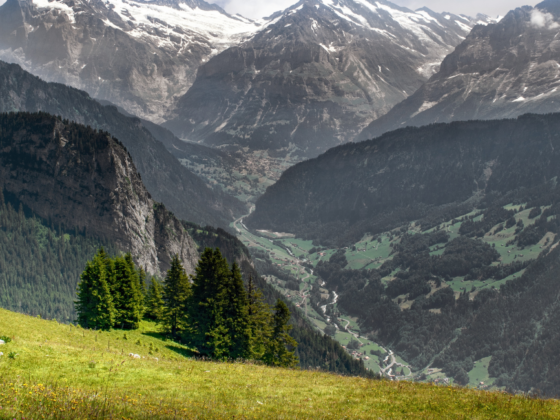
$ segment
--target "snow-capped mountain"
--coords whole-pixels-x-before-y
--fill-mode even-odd
[[[413,11],[383,0],[302,0],[297,4],[267,19],[264,28],[248,40],[217,55],[201,66],[195,83],[170,114],[166,126],[181,138],[217,146],[232,145],[274,150],[283,155],[291,152],[303,156],[314,156],[330,147],[352,139],[373,120],[386,113],[395,105],[413,93],[438,69],[441,62],[467,35],[476,23],[489,23],[489,17],[480,16],[475,19],[446,13],[439,14],[424,8]]]
[[[259,29],[259,24],[239,16],[231,16],[217,6],[208,4],[202,0],[164,0],[146,1],[124,0],[8,0],[0,9],[0,60],[18,63],[27,70],[49,81],[56,81],[85,90],[96,98],[108,100],[139,116],[159,122],[177,98],[185,94],[195,78],[198,67],[210,58],[232,45],[236,44]]]
[[[560,111],[560,0],[546,0],[533,8],[528,6],[513,10],[498,23],[484,27],[476,27],[463,43],[443,61],[440,71],[435,75],[413,95],[398,105],[387,114],[367,127],[357,139],[373,138],[394,129],[410,125],[417,126],[438,122],[447,122],[460,120],[512,118],[529,112],[544,113]]]

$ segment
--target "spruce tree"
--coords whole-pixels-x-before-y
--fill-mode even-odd
[[[234,263],[231,270],[230,276],[221,293],[220,301],[222,306],[222,318],[229,338],[230,346],[218,357],[235,359],[242,358],[249,358],[251,355],[251,325],[249,315],[249,304],[240,269],[236,263]]]
[[[139,276],[134,263],[130,254],[127,254],[123,257],[118,257],[114,259],[112,264],[113,274],[111,279],[113,298],[116,311],[115,327],[126,329],[137,329],[142,318],[144,309],[144,301]]]
[[[203,253],[196,268],[196,274],[193,279],[192,294],[189,304],[189,330],[184,336],[184,341],[196,349],[204,356],[216,358],[221,358],[231,345],[230,338],[227,333],[222,316],[223,296],[222,292],[231,274],[227,262],[221,255],[220,251],[207,248]]]
[[[78,314],[78,323],[84,328],[108,330],[114,325],[116,315],[108,280],[108,258],[103,248],[101,248],[92,260],[87,263],[84,271],[81,276],[81,280],[78,286],[78,293],[76,305],[76,309]]]
[[[300,362],[295,355],[295,349],[298,343],[288,334],[292,327],[289,323],[290,317],[290,312],[286,304],[282,301],[278,300],[274,308],[273,323],[273,331],[271,339],[267,342],[267,348],[263,357],[263,361],[270,366],[294,367]]]
[[[251,358],[257,360],[261,360],[265,353],[268,341],[272,335],[272,315],[269,305],[264,302],[262,293],[255,285],[252,276],[250,276],[247,287],[248,309],[249,318],[251,333]]]
[[[207,248],[204,252],[196,269],[196,275],[193,280],[193,293],[190,300],[189,309],[189,328],[183,339],[203,355],[216,359],[239,358],[246,358],[251,356],[251,328],[249,316],[249,304],[240,271],[235,263],[230,271],[227,261],[222,255],[219,249],[214,250]]]
[[[152,278],[150,283],[146,297],[146,301],[145,306],[146,307],[145,318],[158,322],[162,321],[164,316],[165,304],[163,298],[163,289],[160,283],[156,279]]]
[[[171,267],[167,273],[163,293],[165,308],[163,316],[163,325],[165,330],[175,338],[184,331],[186,324],[187,306],[189,298],[192,292],[189,279],[177,255],[172,258]]]

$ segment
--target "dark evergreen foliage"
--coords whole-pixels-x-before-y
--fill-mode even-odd
[[[163,328],[170,334],[172,338],[178,338],[187,329],[187,321],[185,316],[189,309],[188,301],[192,293],[191,285],[188,277],[177,255],[172,258],[171,267],[168,271],[164,283],[163,298],[164,302],[163,321]]]
[[[11,201],[6,203],[0,191],[0,291],[0,306],[10,310],[40,316],[47,319],[55,318],[64,322],[72,322],[77,318],[74,306],[77,285],[86,262],[92,258],[102,244],[109,253],[115,253],[116,249],[111,243],[94,238],[82,232],[68,231],[52,226],[48,222],[33,216],[31,212],[20,205],[15,197],[9,197]],[[14,209],[13,204],[20,208],[19,212]]]
[[[164,317],[165,305],[163,297],[163,287],[156,278],[152,278],[148,287],[147,293],[145,299],[145,311],[144,318],[154,321],[159,322],[163,321]]]

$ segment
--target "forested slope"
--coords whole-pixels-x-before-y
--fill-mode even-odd
[[[247,220],[247,225],[252,228],[294,233],[302,237],[337,246],[350,244],[359,241],[365,231],[376,234],[415,220],[427,227],[466,213],[477,206],[528,195],[532,188],[554,184],[560,172],[560,114],[527,115],[511,120],[458,122],[397,130],[374,140],[340,146],[330,150],[318,158],[301,163],[287,170],[277,182],[258,200],[255,211]]]
[[[560,291],[557,280],[560,198],[557,180],[560,160],[560,114],[522,116],[514,120],[460,122],[402,129],[371,141],[338,147],[317,158],[290,169],[261,199],[249,223],[252,228],[267,228],[277,232],[293,232],[338,249],[331,257],[316,264],[315,272],[324,288],[336,291],[341,315],[357,317],[361,335],[389,347],[410,364],[420,380],[437,371],[461,384],[471,383],[480,375],[482,388],[492,384],[514,390],[539,391],[552,396],[560,394],[560,383],[556,379],[560,363],[553,349],[559,340],[557,298]],[[375,249],[375,258],[362,270],[351,269],[348,258],[365,258],[356,256],[365,249]],[[319,307],[326,303],[317,286],[311,292],[313,305]],[[339,314],[333,313],[331,321],[337,325]]]

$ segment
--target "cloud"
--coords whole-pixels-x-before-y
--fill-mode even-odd
[[[553,15],[549,13],[543,12],[537,9],[533,9],[531,13],[531,23],[534,27],[538,28],[555,29],[560,27],[560,24],[554,21]]]

